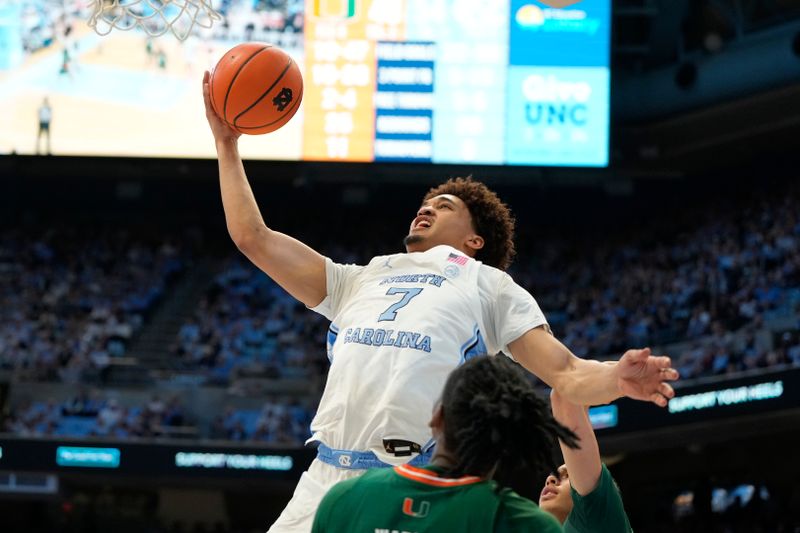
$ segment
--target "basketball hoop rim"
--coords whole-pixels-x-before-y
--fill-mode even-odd
[[[91,11],[87,23],[98,35],[105,36],[115,29],[125,31],[139,28],[153,38],[171,31],[178,40],[183,41],[188,38],[196,27],[208,29],[212,27],[214,22],[222,19],[221,14],[214,10],[211,0],[141,0],[89,0]],[[153,11],[145,16],[132,11],[137,7],[145,7]],[[178,13],[168,16],[163,12],[171,6],[178,8]],[[181,28],[176,27],[180,20]]]

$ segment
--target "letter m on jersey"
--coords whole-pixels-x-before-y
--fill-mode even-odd
[[[429,511],[430,505],[429,501],[421,501],[415,510],[414,500],[412,498],[406,497],[403,502],[403,513],[409,516],[419,518],[423,518],[427,516]]]

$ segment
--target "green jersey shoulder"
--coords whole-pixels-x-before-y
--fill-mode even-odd
[[[587,495],[582,496],[572,489],[573,508],[564,524],[564,531],[568,533],[628,533],[632,532],[628,518],[625,512],[620,492],[613,478],[605,465],[602,465],[601,474],[597,487]]]
[[[475,476],[447,478],[440,475],[441,471],[432,467],[418,468],[406,465],[389,469],[374,469],[357,478],[342,482],[334,486],[322,501],[316,515],[312,532],[392,533],[453,532],[465,533],[504,532],[561,532],[561,526],[552,516],[538,508],[534,503],[521,497],[509,489],[499,489],[495,483]]]

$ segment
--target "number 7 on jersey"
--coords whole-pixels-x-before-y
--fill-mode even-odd
[[[422,292],[423,288],[404,288],[392,287],[387,290],[387,295],[403,294],[402,298],[397,302],[388,307],[384,312],[379,315],[378,321],[394,321],[397,315],[397,311],[408,304],[411,300]]]

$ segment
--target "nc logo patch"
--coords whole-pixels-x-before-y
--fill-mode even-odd
[[[276,97],[274,97],[272,101],[277,110],[282,112],[291,102],[293,97],[292,92],[290,88],[283,88]]]
[[[350,455],[340,455],[338,459],[339,464],[344,467],[350,467],[351,465],[351,459]]]
[[[459,276],[460,274],[460,268],[454,265],[447,265],[444,269],[444,274],[449,278],[455,278]]]

